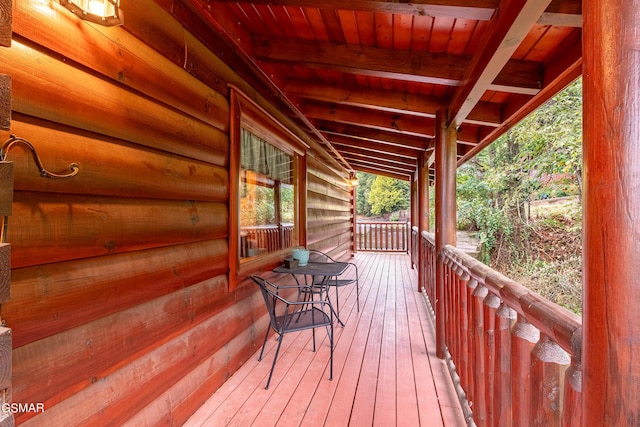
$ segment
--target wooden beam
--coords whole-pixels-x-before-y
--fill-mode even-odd
[[[356,46],[337,43],[303,40],[281,37],[256,36],[252,40],[252,51],[256,58],[265,61],[292,63],[309,67],[335,70],[368,76],[398,79],[414,82],[427,83],[458,87],[465,80],[465,71],[470,65],[472,58],[465,55],[456,55]],[[505,61],[503,69],[496,70],[495,75],[496,85],[494,89],[502,91],[512,91],[518,93],[536,93],[539,89],[539,82],[542,65],[536,62],[518,61]],[[491,81],[486,86],[491,88]]]
[[[508,1],[505,7],[493,18],[480,46],[484,46],[474,56],[465,73],[464,80],[466,84],[458,87],[452,99],[450,107],[448,122],[456,126],[462,123],[477,104],[486,91],[494,89],[497,85],[505,87],[501,90],[507,91],[511,85],[508,81],[503,81],[507,65],[511,60],[512,55],[548,6],[551,0]],[[542,87],[542,66],[537,77],[533,74],[527,76],[530,85],[539,89]]]
[[[323,120],[355,125],[413,136],[433,138],[435,134],[435,120],[431,119],[366,109],[342,105],[333,106],[329,104],[309,102],[301,106],[301,110],[309,117]],[[459,141],[475,144],[479,143],[479,127],[470,124],[462,127],[458,135]]]
[[[275,3],[279,6],[301,7],[334,10],[348,9],[348,10],[421,16],[442,17],[487,21],[491,18],[499,4],[499,0],[420,0],[410,1],[368,0],[351,0],[347,3],[343,0],[239,0],[221,0],[227,2],[260,4],[273,6]]]
[[[350,163],[354,168],[361,167],[370,167],[375,168],[382,169],[391,173],[395,173],[396,174],[409,176],[414,173],[416,169],[409,169],[397,168],[385,165],[379,162],[372,166],[370,161],[364,160],[355,160],[351,159]]]
[[[343,153],[354,153],[368,156],[373,159],[378,158],[393,161],[400,163],[405,163],[414,161],[421,154],[404,150],[390,152],[381,150],[375,146],[361,144],[355,145],[351,143],[346,143],[334,140],[332,143],[335,147]]]
[[[410,180],[410,174],[406,175],[397,173],[393,173],[381,168],[376,168],[375,165],[369,165],[365,166],[359,166],[354,168],[355,170],[372,174],[377,175],[403,180]]]
[[[353,125],[343,124],[335,122],[330,122],[322,121],[317,124],[318,129],[325,134],[329,135],[339,135],[362,140],[403,147],[412,148],[422,151],[426,150],[433,145],[433,139],[428,137],[421,136],[419,137],[401,134],[384,130],[374,129]],[[331,136],[327,136],[330,140]]]
[[[323,84],[312,81],[296,79],[288,81],[283,90],[288,94],[302,98],[354,106],[377,109],[394,113],[407,114],[435,118],[436,111],[445,107],[447,102],[446,98],[403,92],[404,93],[380,89],[369,89]],[[467,119],[468,122],[493,126],[501,124],[501,111],[500,104],[488,102],[479,102]]]

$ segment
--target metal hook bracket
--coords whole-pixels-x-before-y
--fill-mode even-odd
[[[33,157],[42,177],[51,178],[69,178],[75,176],[79,171],[79,166],[75,163],[71,163],[69,167],[71,172],[64,174],[58,174],[50,172],[45,169],[39,156],[34,146],[27,140],[23,138],[17,137],[15,135],[11,135],[9,139],[0,147],[0,161],[4,161],[10,149],[16,144],[21,143],[27,146],[32,151]]]

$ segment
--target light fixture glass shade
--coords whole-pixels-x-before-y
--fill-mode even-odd
[[[61,5],[62,5],[77,15],[82,19],[92,22],[107,26],[120,25],[122,24],[121,15],[119,9],[119,0],[60,0]]]

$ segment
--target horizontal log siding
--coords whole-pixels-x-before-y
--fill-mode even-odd
[[[32,142],[49,171],[64,172],[75,161],[81,171],[71,179],[51,180],[40,177],[29,152],[16,145],[7,158],[14,162],[15,186],[13,213],[9,221],[8,240],[12,245],[12,301],[2,304],[0,315],[13,330],[13,402],[44,402],[46,410],[41,414],[15,414],[18,425],[58,425],[139,424],[181,424],[256,350],[267,323],[261,298],[253,286],[241,286],[233,293],[228,292],[229,112],[227,83],[232,83],[254,96],[250,87],[166,12],[165,2],[122,0],[126,25],[112,29],[80,21],[54,1],[37,7],[31,2],[14,2],[13,47],[0,50],[0,73],[12,76],[12,119],[11,132]],[[339,179],[318,163],[311,169],[312,237],[315,245],[348,249],[349,195],[338,183]],[[329,181],[330,194],[321,189]],[[334,212],[328,218],[322,206]],[[10,133],[1,131],[3,142]]]
[[[344,178],[340,177],[315,158],[310,156],[307,161],[307,242],[309,248],[317,249],[330,254],[333,258],[343,258],[352,254],[352,229],[353,225],[351,212],[352,204],[349,188]]]

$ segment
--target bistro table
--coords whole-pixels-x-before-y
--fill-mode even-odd
[[[340,325],[344,327],[344,323],[342,322],[333,306],[329,297],[329,287],[331,286],[332,278],[336,279],[345,272],[349,265],[347,262],[308,262],[306,265],[289,268],[283,265],[276,267],[273,272],[284,274],[291,274],[294,278],[299,287],[303,293],[311,294],[312,298],[314,293],[322,296],[322,292],[326,292],[326,299]],[[304,278],[304,284],[299,281],[297,275],[302,275]],[[313,278],[322,278],[321,282],[316,282]],[[312,280],[307,280],[310,275]],[[318,289],[316,292],[314,288]]]

